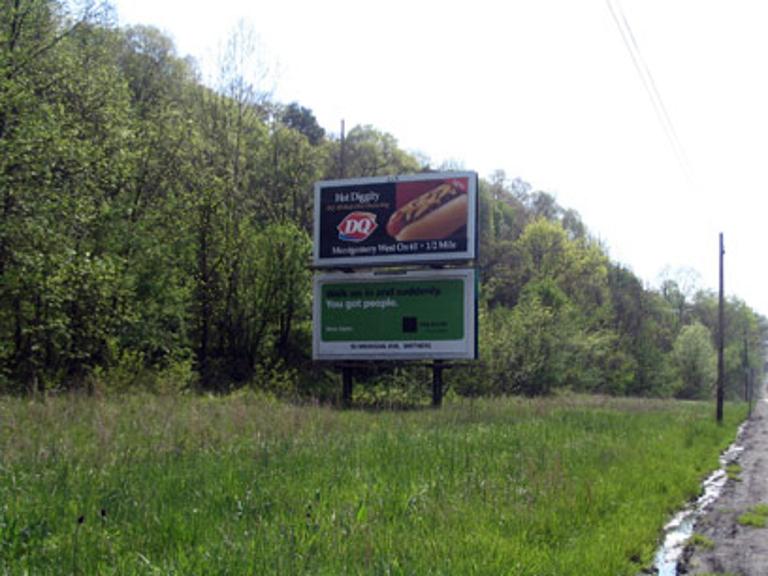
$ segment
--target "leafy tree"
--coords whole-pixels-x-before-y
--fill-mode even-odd
[[[251,195],[253,215],[263,224],[289,221],[298,223],[308,233],[312,231],[314,182],[321,178],[324,164],[326,149],[320,146],[312,146],[303,134],[289,127],[279,124],[274,124],[267,144],[252,147],[253,163],[259,166],[260,178],[255,184],[259,191]]]
[[[418,172],[421,168],[417,160],[412,156],[400,149],[394,136],[380,131],[369,125],[353,127],[346,136],[343,143],[337,140],[329,142],[330,151],[328,155],[329,163],[327,173],[328,177],[367,177],[383,175],[392,175]]]
[[[630,362],[634,367],[634,375],[625,381],[624,393],[634,395],[649,395],[666,396],[672,394],[671,381],[673,377],[666,357],[670,350],[677,332],[677,325],[675,313],[660,295],[644,289],[639,279],[629,270],[619,265],[613,264],[609,266],[608,280],[611,297],[612,317],[611,325],[618,339],[617,346],[621,354],[631,358]]]
[[[130,142],[130,131],[125,130],[130,106],[124,84],[114,80],[117,70],[113,56],[110,32],[85,16],[72,25],[57,3],[31,0],[11,4],[0,22],[9,39],[2,51],[3,80],[0,89],[0,136],[3,209],[1,240],[2,311],[13,331],[13,344],[4,362],[16,380],[35,388],[60,370],[75,384],[82,382],[91,368],[105,361],[108,340],[118,330],[122,288],[121,259],[110,251],[109,233],[116,214],[114,207],[130,170],[130,159],[122,152]]]
[[[694,323],[683,328],[675,341],[672,356],[679,380],[679,388],[676,394],[679,398],[696,399],[703,399],[710,396],[715,379],[716,373],[715,353],[712,343],[711,333],[705,326],[699,323]]]
[[[276,104],[261,86],[266,77],[252,33],[240,25],[225,48],[216,89],[201,84],[193,62],[178,57],[170,38],[146,25],[117,30],[96,3],[77,16],[57,0],[12,0],[0,12],[0,390],[31,393],[49,387],[76,388],[109,381],[122,388],[138,385],[161,389],[197,383],[200,389],[222,391],[249,384],[284,393],[323,391],[328,378],[310,362],[311,320],[310,243],[313,181],[326,178],[398,174],[423,170],[429,161],[401,149],[393,136],[367,125],[353,127],[343,141],[327,136],[308,107]],[[711,337],[717,329],[717,298],[709,291],[697,291],[689,271],[666,274],[660,290],[646,289],[631,271],[609,261],[605,248],[593,239],[576,211],[559,206],[555,197],[499,170],[480,184],[481,364],[472,369],[479,377],[457,385],[460,393],[546,394],[558,388],[615,394],[704,396],[711,385]],[[761,381],[768,322],[738,299],[726,301],[726,387],[731,397],[742,395],[747,370]],[[417,371],[371,370],[371,382],[405,382]]]
[[[725,376],[724,387],[727,395],[734,398],[744,398],[745,370],[751,370],[754,378],[759,382],[762,377],[764,365],[766,338],[764,321],[740,299],[729,298],[724,301],[724,314],[725,328],[724,332]],[[690,311],[691,316],[708,328],[712,334],[717,334],[719,329],[719,297],[710,291],[702,291],[696,293]],[[747,349],[745,358],[745,343]]]
[[[580,305],[585,313],[593,314],[599,311],[607,301],[607,259],[597,246],[581,240],[570,240],[565,231],[559,223],[542,219],[538,219],[527,226],[520,238],[514,244],[514,250],[517,256],[517,280],[521,286],[544,279],[553,279],[571,300]]]
[[[293,102],[287,106],[281,115],[281,120],[284,125],[297,131],[306,137],[310,145],[315,146],[319,145],[322,141],[325,135],[325,131],[318,123],[314,115],[310,109]]]
[[[548,394],[565,383],[567,365],[571,356],[570,342],[574,332],[567,319],[570,312],[570,304],[566,296],[550,281],[543,281],[537,285],[530,284],[520,302],[514,309],[496,308],[488,315],[489,332],[484,339],[484,345],[487,349],[485,361],[489,368],[487,378],[491,379],[496,392],[523,394],[531,396]]]

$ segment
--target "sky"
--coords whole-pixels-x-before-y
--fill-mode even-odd
[[[332,0],[216,0],[115,0],[119,25],[148,24],[160,28],[174,40],[179,55],[195,57],[205,77],[214,78],[221,48],[237,27],[243,25],[258,37],[258,63],[253,65],[253,81],[283,104],[295,101],[311,109],[327,132],[338,133],[343,118],[347,127],[366,123],[395,136],[402,148],[427,156],[434,167],[448,162],[487,177],[497,169],[554,195],[562,206],[578,210],[591,233],[606,246],[611,259],[627,266],[650,287],[667,278],[695,279],[696,288],[718,290],[718,233],[725,235],[725,295],[742,299],[759,312],[768,316],[764,223],[768,210],[768,73],[768,2],[757,0],[398,0],[383,2]]]

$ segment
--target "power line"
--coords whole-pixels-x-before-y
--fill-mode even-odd
[[[691,180],[690,172],[686,154],[667,109],[662,98],[650,69],[643,56],[622,6],[620,0],[616,0],[616,6],[612,0],[606,0],[609,11],[620,33],[625,46],[629,53],[634,66],[652,103],[657,118],[662,127],[675,156],[686,177]]]

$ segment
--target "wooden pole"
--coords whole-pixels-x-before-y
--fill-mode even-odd
[[[444,365],[442,360],[434,360],[432,367],[433,374],[432,391],[432,405],[434,408],[438,408],[442,405],[443,393],[443,381],[442,376]]]
[[[345,366],[342,369],[342,406],[345,408],[350,408],[352,401],[352,391],[353,387],[352,368]]]
[[[346,138],[345,131],[345,122],[342,118],[341,122],[340,143],[340,171],[339,178],[345,178],[346,172],[346,161],[345,148],[346,144],[345,142]]]
[[[352,399],[353,381],[351,367],[344,366],[342,369],[342,406],[345,408],[351,407]],[[340,141],[339,174],[340,179],[345,177],[346,162],[345,155],[345,122],[342,118],[341,122]]]
[[[722,424],[723,418],[724,390],[724,253],[725,255],[723,235],[721,232],[719,238],[719,297],[718,320],[718,364],[717,387],[717,398],[716,419],[718,424]]]
[[[746,327],[744,333],[744,350],[743,359],[744,381],[744,395],[745,402],[749,402],[749,362],[748,339],[748,332]]]

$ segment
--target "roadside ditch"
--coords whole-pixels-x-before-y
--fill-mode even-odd
[[[663,542],[656,552],[653,567],[648,573],[660,576],[678,576],[678,563],[681,558],[687,542],[692,535],[696,522],[719,497],[728,479],[727,466],[735,461],[743,451],[742,437],[748,421],[739,428],[736,439],[721,455],[719,460],[720,468],[715,471],[703,482],[701,495],[694,501],[679,512],[665,525]]]

